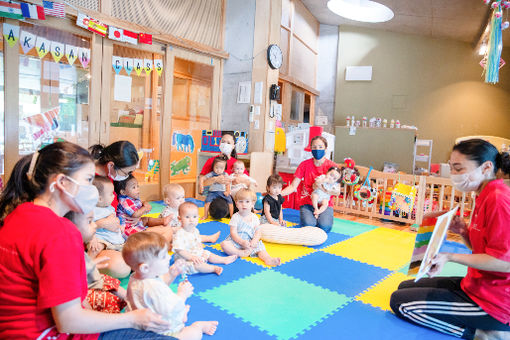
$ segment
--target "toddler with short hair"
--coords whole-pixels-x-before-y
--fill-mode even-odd
[[[181,227],[175,232],[172,244],[173,246],[172,250],[175,254],[176,259],[182,259],[186,261],[185,274],[206,273],[210,273],[214,272],[218,275],[222,274],[223,268],[209,264],[208,262],[216,264],[229,264],[233,262],[237,259],[238,255],[233,255],[225,257],[219,256],[203,248],[199,231],[196,227],[199,219],[198,207],[193,202],[184,202],[179,207],[179,219],[181,222]]]
[[[230,217],[233,213],[233,203],[230,190],[231,190],[231,182],[230,177],[225,171],[228,160],[226,156],[222,155],[215,158],[212,165],[213,170],[204,176],[204,183],[209,179],[217,177],[221,177],[225,178],[229,180],[227,184],[223,184],[219,182],[214,182],[209,185],[209,189],[208,194],[205,200],[204,210],[204,214],[202,219],[207,219],[209,214],[209,207],[212,201],[218,198],[222,198],[227,201],[229,207]]]
[[[230,234],[221,244],[223,251],[229,255],[237,255],[241,257],[251,256],[260,258],[266,265],[273,266],[278,266],[281,262],[280,258],[272,258],[265,249],[264,245],[261,240],[261,235],[262,231],[259,227],[260,221],[257,215],[251,212],[257,199],[256,193],[248,189],[242,189],[235,195],[236,205],[239,211],[233,215],[229,223],[230,229]]]
[[[162,235],[168,242],[170,245],[172,238],[172,228],[168,227],[171,219],[169,216],[164,218],[158,218],[146,217],[142,218],[142,216],[148,213],[152,208],[148,202],[142,202],[140,199],[140,193],[137,179],[131,174],[125,180],[114,182],[115,192],[117,193],[119,203],[117,209],[117,216],[124,227],[123,237],[127,239],[132,234],[150,229],[150,231],[155,232]],[[136,223],[131,223],[126,218],[137,218],[140,220]]]
[[[187,280],[180,283],[175,294],[168,285],[182,272],[182,260],[178,260],[173,266],[169,266],[170,257],[166,241],[161,235],[151,232],[143,233],[135,233],[128,237],[122,252],[124,259],[134,272],[129,281],[127,292],[128,311],[147,308],[159,315],[170,324],[169,329],[160,333],[182,339],[201,339],[203,334],[211,335],[215,333],[218,323],[217,321],[201,321],[195,322],[189,326],[185,326],[189,305],[184,304],[193,291],[193,286]]]
[[[267,193],[264,197],[262,201],[263,205],[263,212],[260,219],[261,224],[267,223],[277,225],[286,226],[285,222],[283,219],[283,213],[282,206],[284,199],[281,194],[283,184],[283,180],[279,174],[275,174],[268,177],[266,189]]]

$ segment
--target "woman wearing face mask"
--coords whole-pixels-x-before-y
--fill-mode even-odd
[[[303,182],[298,193],[301,202],[300,211],[300,222],[301,226],[309,226],[318,227],[327,233],[331,230],[333,223],[333,197],[330,199],[328,208],[317,217],[316,219],[314,215],[314,209],[311,200],[311,195],[314,189],[315,180],[318,176],[326,174],[331,167],[336,167],[338,165],[325,157],[325,151],[327,147],[327,140],[321,136],[315,136],[311,141],[311,147],[313,158],[303,161],[296,170],[293,180],[289,186],[282,190],[282,196],[288,195],[298,190],[300,184],[302,180]],[[327,193],[334,196],[339,195],[340,191],[332,191]]]
[[[137,151],[134,145],[128,141],[118,141],[106,146],[98,144],[94,145],[89,148],[90,153],[95,160],[95,169],[96,175],[108,177],[112,182],[125,180],[138,166],[139,160]],[[101,270],[106,274],[115,278],[122,278],[126,276],[130,273],[130,268],[123,260],[121,252],[113,250],[102,250],[97,256],[105,257],[109,259],[106,264],[106,268]],[[96,221],[98,228],[107,228],[118,224],[118,220],[114,215]],[[97,245],[97,240],[93,240],[89,246],[93,251],[89,254],[93,259],[96,255],[94,250]],[[118,203],[117,196],[114,191],[114,198],[112,205],[116,210]],[[131,218],[128,223],[136,224],[140,218]]]
[[[153,339],[158,338],[156,334],[138,331],[130,328],[164,330],[168,325],[158,316],[147,310],[114,315],[110,315],[86,309],[81,305],[87,293],[87,287],[82,238],[78,229],[69,221],[62,217],[68,212],[89,213],[98,201],[98,191],[92,184],[95,170],[93,160],[85,149],[71,143],[62,142],[49,145],[32,155],[27,155],[17,162],[0,198],[0,277],[3,283],[0,293],[0,338],[53,339],[112,339],[120,337],[124,339],[143,339],[148,335]]]
[[[510,173],[510,162],[508,153],[500,153],[492,144],[480,139],[471,139],[455,145],[450,157],[451,179],[455,189],[464,192],[473,192],[477,195],[470,225],[466,225],[461,218],[455,218],[450,225],[450,230],[460,235],[468,247],[472,249],[472,254],[439,253],[432,261],[432,266],[428,273],[431,278],[423,278],[417,282],[409,281],[402,282],[397,290],[392,294],[390,305],[397,316],[405,320],[451,335],[468,339],[510,339],[510,188],[500,179],[496,179],[496,173],[500,170],[506,174]],[[466,277],[432,277],[440,273],[447,261],[469,266]]]

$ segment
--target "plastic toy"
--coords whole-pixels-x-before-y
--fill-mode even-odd
[[[345,166],[341,167],[342,183],[351,186],[355,185],[359,182],[360,176],[360,174],[358,170],[355,166],[355,161],[350,158],[346,158],[344,160]]]
[[[392,192],[391,198],[389,204],[391,210],[404,213],[409,214],[411,213],[413,208],[416,195],[416,187],[408,185],[401,183],[397,183],[394,188]]]
[[[370,185],[369,178],[371,172],[373,168],[371,166],[370,168],[365,179],[365,180],[361,186],[357,185],[355,186],[354,191],[354,197],[363,202],[366,202],[370,204],[374,204],[373,203],[377,194],[377,189],[373,189]]]

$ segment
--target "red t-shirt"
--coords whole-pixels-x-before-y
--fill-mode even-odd
[[[205,175],[213,171],[212,164],[213,166],[214,159],[219,156],[214,156],[216,157],[210,157],[206,162],[202,168],[200,175]],[[238,159],[231,157],[230,157],[227,162],[227,166],[225,171],[229,174],[233,173],[232,172],[232,168],[234,164]],[[244,174],[249,175],[248,171],[245,168]]]
[[[0,229],[0,293],[0,339],[36,339],[44,333],[43,339],[59,335],[58,339],[97,339],[99,334],[83,335],[75,335],[61,334],[57,332],[50,308],[80,297],[82,302],[87,293],[87,284],[81,232],[68,220],[58,216],[49,208],[27,203],[18,206],[12,213],[8,215]]]
[[[494,180],[488,183],[477,198],[472,222],[469,228],[469,238],[472,246],[473,254],[487,254],[501,260],[510,262],[510,188],[501,180]],[[510,323],[510,273],[484,271],[468,267],[468,275],[461,281],[461,287],[483,310],[496,319],[506,324]]]
[[[318,166],[314,166],[314,160],[315,159],[311,158],[300,163],[295,172],[294,177],[299,178],[302,182],[301,191],[297,193],[301,205],[308,204],[312,205],[311,199],[311,195],[313,191],[313,185],[317,177],[321,175],[326,174],[328,170],[332,167],[337,167],[338,165],[332,161],[328,159],[325,160],[322,165]],[[328,205],[333,207],[333,197],[331,197]]]

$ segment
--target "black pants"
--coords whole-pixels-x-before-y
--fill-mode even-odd
[[[460,287],[461,277],[440,277],[436,278],[423,278],[416,282],[412,280],[402,282],[396,291],[391,295],[390,305],[395,314],[404,320],[448,334],[466,339],[473,339],[476,329],[510,331],[510,327],[489,315],[472,300]]]

